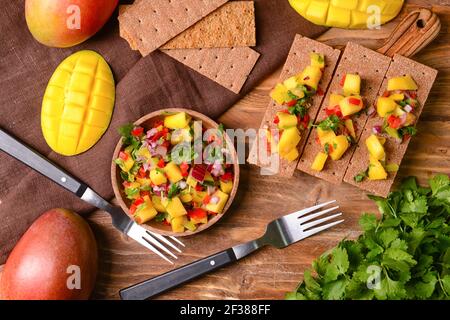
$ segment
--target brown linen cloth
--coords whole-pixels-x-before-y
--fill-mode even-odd
[[[110,167],[113,150],[119,139],[117,128],[125,123],[134,121],[146,114],[159,109],[170,107],[181,107],[194,109],[214,118],[219,116],[266,76],[272,72],[284,62],[295,34],[299,33],[309,37],[316,37],[326,29],[311,24],[299,16],[289,5],[287,0],[256,0],[257,34],[257,51],[261,53],[261,57],[240,95],[236,95],[158,51],[144,58],[131,50],[125,40],[120,39],[116,13],[99,33],[85,43],[69,49],[58,49],[45,47],[33,39],[27,28],[24,16],[24,1],[3,1],[3,7],[0,13],[0,127],[14,135],[82,180],[107,199],[111,199],[113,195],[110,179]],[[81,49],[92,49],[103,55],[113,70],[117,86],[115,111],[110,128],[102,138],[91,150],[75,157],[63,157],[53,152],[46,143],[41,132],[40,121],[41,102],[47,83],[55,68],[65,57]],[[20,237],[37,217],[47,210],[57,207],[63,207],[85,214],[93,209],[65,190],[2,152],[0,153],[0,264],[5,262],[8,254]]]

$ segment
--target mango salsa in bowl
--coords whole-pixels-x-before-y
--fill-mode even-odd
[[[218,221],[229,208],[237,191],[239,179],[239,165],[233,144],[221,126],[207,117],[192,110],[180,109],[166,109],[145,116],[134,123],[125,125],[119,129],[122,137],[115,150],[111,169],[113,189],[120,205],[135,221],[151,230],[165,235],[182,236],[194,234],[206,229]]]

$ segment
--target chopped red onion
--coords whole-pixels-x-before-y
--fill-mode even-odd
[[[367,113],[370,117],[371,116],[375,114],[376,110],[372,105],[369,109],[368,107]]]
[[[404,107],[404,111],[406,111],[408,113],[412,112],[413,108],[411,107],[413,106],[407,105]]]
[[[184,189],[187,187],[187,183],[183,180],[182,180],[178,183],[178,187],[183,190]]]
[[[155,150],[155,154],[158,155],[162,156],[162,157],[166,156],[167,152],[167,148],[163,146],[158,146]]]
[[[147,131],[147,138],[150,138],[154,136],[158,131],[156,128],[152,128],[151,130]]]
[[[214,196],[210,199],[209,203],[213,204],[217,204],[220,200],[219,198],[220,197]]]
[[[407,117],[407,113],[402,114],[400,117],[399,117],[401,121],[400,124],[402,125],[406,123]]]
[[[216,189],[215,187],[211,186],[207,186],[207,191],[208,195],[210,195],[214,193]]]
[[[380,125],[375,125],[372,129],[372,131],[374,134],[378,134],[377,135],[382,133],[382,127]]]

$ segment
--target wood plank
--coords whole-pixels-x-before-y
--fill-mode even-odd
[[[342,225],[283,250],[265,248],[240,262],[162,295],[159,299],[282,299],[287,291],[293,290],[302,278],[304,270],[309,267],[314,258],[335,245],[344,237],[355,238],[359,235],[358,219],[362,211],[374,212],[376,208],[364,192],[348,184],[344,184],[338,188],[326,182],[299,172],[289,179],[261,176],[256,168],[246,165],[242,167],[240,188],[232,208],[222,220],[206,232],[186,239],[187,249],[174,267],[180,266],[235,244],[249,240],[263,233],[266,223],[279,216],[297,210],[314,202],[327,199],[338,199],[346,220]],[[427,48],[414,59],[439,70],[439,75],[418,125],[419,133],[412,141],[403,163],[396,182],[409,175],[416,175],[422,184],[436,172],[450,173],[450,109],[448,103],[450,99],[450,7],[443,5],[444,1],[413,0],[408,3],[409,8],[418,4],[432,7],[440,16],[443,26],[440,36]],[[168,266],[135,243],[122,237],[112,227],[108,216],[99,211],[87,217],[98,239],[101,264],[96,288],[93,297],[103,299],[118,299],[118,291],[122,288],[169,270]],[[221,117],[220,121],[229,128],[258,128],[269,101],[268,93],[278,79],[279,70],[262,82],[249,94]],[[378,31],[353,31],[332,29],[320,38],[328,44],[344,45],[349,39],[376,49],[393,29],[394,24],[389,24]]]

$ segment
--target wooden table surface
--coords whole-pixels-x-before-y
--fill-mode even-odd
[[[376,208],[363,191],[344,183],[337,187],[326,182],[299,172],[290,180],[260,175],[257,168],[247,165],[241,165],[241,181],[237,196],[231,209],[215,226],[200,234],[184,239],[187,247],[173,268],[181,266],[229,247],[255,238],[263,234],[267,223],[280,216],[295,211],[319,201],[334,199],[338,200],[346,221],[333,229],[303,241],[283,250],[265,248],[239,262],[162,295],[158,299],[283,299],[285,293],[294,289],[303,276],[304,271],[316,257],[334,246],[344,238],[356,238],[359,233],[358,220],[361,212],[376,212]],[[450,0],[427,1],[421,0],[412,0],[407,3],[408,9],[420,5],[432,8],[440,17],[443,25],[440,36],[414,59],[439,70],[439,75],[418,126],[419,132],[413,139],[400,170],[397,182],[404,176],[416,175],[422,184],[436,172],[450,173]],[[154,255],[150,254],[141,246],[119,234],[111,225],[108,215],[99,211],[87,217],[99,243],[100,265],[98,279],[93,297],[99,299],[119,299],[118,290],[173,269]],[[257,86],[254,90],[219,119],[227,128],[258,128],[269,100],[268,93],[278,79],[279,70]],[[319,39],[331,45],[340,46],[351,40],[372,48],[378,48],[395,26],[395,22],[373,31],[356,31],[331,29]]]

